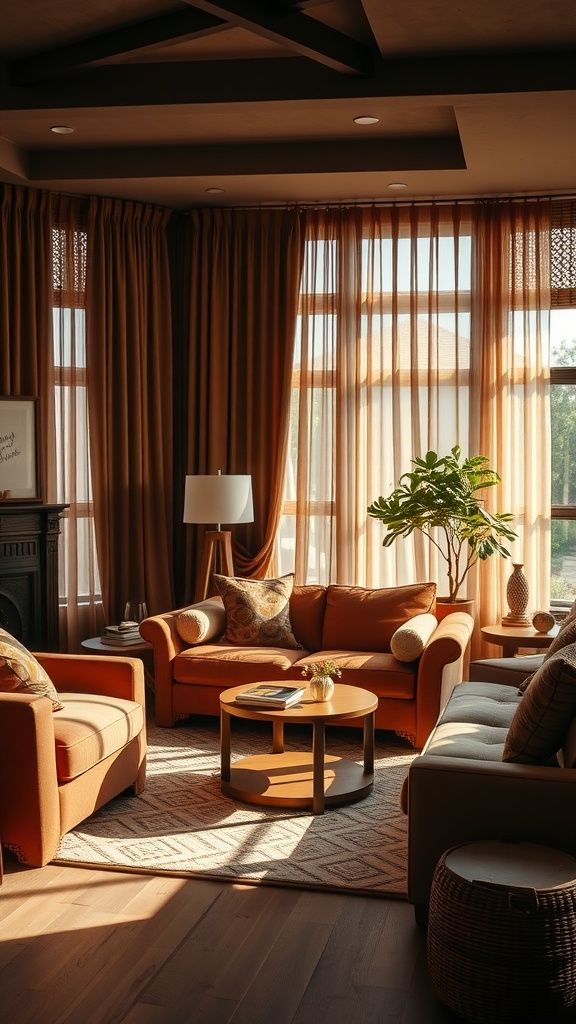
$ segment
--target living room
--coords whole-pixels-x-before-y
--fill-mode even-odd
[[[71,3],[22,5],[7,14],[1,49],[5,72],[0,114],[0,187],[2,200],[0,395],[34,401],[34,481],[24,504],[61,507],[56,601],[40,615],[57,622],[58,642],[44,648],[72,653],[122,619],[127,601],[145,602],[149,617],[188,605],[195,597],[206,525],[182,522],[186,476],[250,474],[254,520],[232,526],[234,573],[245,579],[294,575],[296,586],[404,587],[433,579],[441,597],[448,590],[441,558],[421,534],[385,548],[383,528],[365,510],[430,450],[485,455],[501,480],[485,497],[491,512],[510,512],[516,535],[507,558],[491,557],[470,572],[466,594],[475,604],[471,658],[500,653],[479,631],[504,616],[512,562],[524,565],[531,609],[563,613],[574,600],[570,420],[564,418],[576,367],[575,17],[572,4],[488,4],[465,14],[457,2],[407,3],[400,13],[375,0],[197,4],[132,1],[120,12],[101,0],[84,11]],[[425,968],[425,938],[415,928],[409,906],[398,900],[113,873],[54,864],[26,870],[5,850],[4,903],[28,953],[49,963],[59,947],[67,966],[46,968],[33,982],[14,968],[11,999],[23,985],[22,1020],[202,1019],[305,1020],[313,1016],[421,1022],[450,1019],[430,989]],[[224,923],[248,916],[252,939],[223,983],[194,1018],[190,1007],[236,940]],[[123,952],[125,927],[137,940],[139,970],[156,978],[148,1000]],[[263,963],[256,989],[237,981],[250,955]],[[85,927],[86,973],[74,969],[74,934]],[[145,946],[158,929],[171,952],[146,962]],[[179,942],[202,961],[195,979],[185,976]],[[68,974],[76,979],[68,1010],[61,998]],[[114,948],[118,969],[100,971]],[[9,960],[23,950],[10,932]],[[177,993],[172,1003],[161,993],[172,984]],[[4,511],[20,498],[3,497]]]

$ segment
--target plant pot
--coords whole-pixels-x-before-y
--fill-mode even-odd
[[[316,702],[324,702],[329,700],[334,691],[334,682],[330,676],[316,676],[311,678],[309,688],[312,699]]]
[[[454,602],[449,601],[449,599],[440,597],[436,602],[436,609],[435,614],[438,621],[440,621],[453,612],[465,612],[473,616],[474,612],[474,600],[458,599]]]

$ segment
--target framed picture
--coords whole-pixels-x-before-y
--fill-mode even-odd
[[[39,475],[38,398],[15,396],[0,396],[0,501],[41,501]]]

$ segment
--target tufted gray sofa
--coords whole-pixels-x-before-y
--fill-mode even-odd
[[[572,724],[558,757],[559,767],[503,762],[502,758],[507,732],[521,697],[517,685],[541,666],[543,654],[520,658],[494,659],[470,663],[470,679],[455,688],[424,748],[411,764],[404,794],[404,807],[408,815],[408,900],[415,905],[416,920],[421,924],[426,922],[429,896],[435,867],[442,854],[452,846],[478,840],[497,839],[509,842],[521,841],[538,843],[576,854],[576,724]]]

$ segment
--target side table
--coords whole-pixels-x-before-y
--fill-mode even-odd
[[[151,690],[154,691],[154,675],[149,669],[146,663],[153,651],[152,645],[143,639],[140,643],[131,645],[113,645],[103,643],[100,637],[86,638],[80,643],[84,651],[94,654],[113,656],[138,657],[142,659],[144,667],[146,683]]]
[[[560,626],[556,624],[548,633],[539,632],[532,626],[514,626],[492,625],[481,627],[481,634],[484,641],[500,646],[504,657],[512,657],[517,653],[519,648],[527,648],[541,650],[548,648],[558,633]]]

